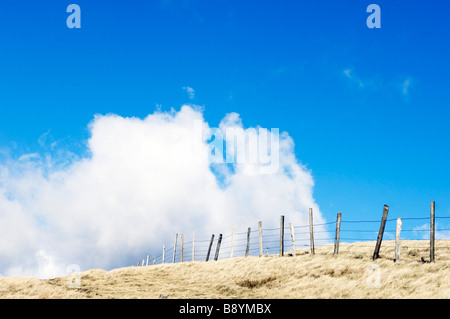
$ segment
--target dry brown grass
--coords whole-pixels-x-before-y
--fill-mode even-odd
[[[389,241],[383,242],[379,259],[373,261],[371,258],[375,242],[369,242],[350,244],[341,244],[339,255],[332,255],[333,246],[316,247],[316,255],[310,255],[305,249],[297,250],[297,256],[242,257],[218,261],[202,262],[189,262],[141,267],[129,267],[106,271],[95,269],[81,273],[81,289],[71,289],[67,287],[67,276],[44,281],[33,278],[0,278],[0,298],[140,298],[184,298],[188,299],[205,298],[217,299],[221,298],[232,299],[254,298],[265,299],[330,298],[421,298],[433,299],[450,297],[450,241],[439,240],[437,244],[435,263],[422,262],[420,258],[429,259],[426,241],[403,241],[401,260],[394,263],[394,243]],[[380,287],[374,287],[372,279],[373,273],[367,270],[374,265],[380,270]]]

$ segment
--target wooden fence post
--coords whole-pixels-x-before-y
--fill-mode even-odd
[[[263,256],[263,243],[262,238],[263,240],[262,235],[262,221],[259,221],[258,225],[259,233],[259,250],[260,248],[259,255],[260,257]]]
[[[384,232],[386,222],[388,213],[389,211],[389,207],[386,205],[384,205],[383,213],[380,228],[379,233],[377,238],[377,242],[375,248],[373,256],[373,260],[379,258],[379,253],[382,241],[382,239]]]
[[[219,237],[216,249],[216,251],[215,255],[214,260],[217,261],[219,256],[219,252],[222,240],[222,234],[220,234]]]
[[[280,222],[280,256],[283,256],[284,254],[284,215],[281,215]]]
[[[155,265],[156,259],[156,257],[153,257],[153,265]]]
[[[395,247],[395,261],[399,261],[400,260],[401,252],[401,247],[400,236],[402,224],[402,221],[400,217],[398,217],[397,220],[396,228]]]
[[[250,244],[250,239],[251,227],[248,228],[247,239],[247,244],[246,248],[245,257],[248,257]]]
[[[309,209],[309,213],[310,231],[310,240],[311,254],[315,254],[314,242],[313,227],[313,209],[311,208]]]
[[[183,244],[184,238],[183,234],[181,234],[180,245],[180,262],[183,262]]]
[[[231,251],[230,258],[233,258],[234,246],[234,238],[235,230],[235,226],[233,223],[232,227],[231,242]]]
[[[212,234],[208,250],[207,252],[206,261],[210,260],[209,259],[211,249],[214,239],[214,234]]]
[[[338,212],[337,216],[336,227],[335,239],[334,248],[334,254],[338,255],[339,250],[340,230],[341,220],[342,213]]]
[[[173,255],[172,263],[175,263],[175,261],[176,247],[177,243],[178,233],[176,233],[174,242]]]
[[[148,266],[149,261],[149,257],[151,256],[147,255],[146,266]]]
[[[165,263],[165,245],[163,245],[162,261],[162,263]]]
[[[289,223],[291,235],[292,245],[292,254],[294,258],[296,256],[295,249],[295,237],[294,228],[292,224],[293,223]]]
[[[430,221],[430,262],[435,262],[435,201],[433,201],[431,202]]]

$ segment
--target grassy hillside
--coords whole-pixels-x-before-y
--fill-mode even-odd
[[[242,257],[218,261],[200,262],[201,261],[157,265],[145,267],[130,267],[107,271],[95,269],[81,273],[81,289],[67,288],[67,277],[44,280],[32,278],[0,278],[0,298],[195,298],[281,298],[285,299],[302,298],[450,298],[450,240],[439,240],[436,245],[436,263],[428,263],[428,241],[403,241],[401,260],[394,263],[394,242],[384,241],[381,248],[380,258],[374,261],[371,258],[375,242],[368,242],[340,245],[340,255],[333,255],[333,245],[316,247],[316,255],[309,254],[307,249],[298,249],[295,257],[287,256]]]

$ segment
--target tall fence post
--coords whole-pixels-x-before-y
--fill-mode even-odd
[[[259,236],[259,255],[260,257],[263,256],[263,243],[262,238],[263,240],[262,233],[262,221],[260,221],[258,222]]]
[[[295,237],[294,228],[292,224],[293,223],[289,223],[291,235],[292,247],[292,254],[294,258],[296,256],[295,249]]]
[[[247,239],[247,243],[246,248],[245,257],[248,257],[250,244],[250,239],[251,227],[248,228]]]
[[[208,250],[207,252],[206,261],[210,260],[209,259],[210,254],[212,245],[214,240],[214,234],[212,234]]]
[[[146,266],[148,266],[149,262],[149,257],[151,256],[147,255]]]
[[[176,233],[174,243],[173,254],[172,263],[175,263],[176,247],[177,243],[178,233]]]
[[[430,218],[430,262],[435,262],[435,201],[432,201],[431,203]]]
[[[383,213],[380,228],[379,233],[377,238],[377,242],[375,248],[373,256],[373,260],[379,258],[379,253],[381,245],[385,227],[386,222],[388,213],[389,211],[389,206],[385,205],[384,206]]]
[[[396,228],[395,247],[395,261],[399,261],[400,260],[401,252],[401,247],[400,236],[402,224],[402,221],[400,217],[398,217],[397,220]]]
[[[309,209],[309,213],[310,231],[310,242],[311,254],[315,254],[314,242],[313,227],[313,209],[311,208]]]
[[[336,256],[339,252],[339,247],[340,233],[341,219],[342,213],[338,212],[337,216],[336,227],[335,239],[334,248],[334,253]]]
[[[162,261],[162,263],[165,263],[165,245],[163,245]]]
[[[233,258],[234,246],[234,238],[235,230],[235,226],[233,223],[232,227],[231,242],[231,249],[230,258]]]
[[[222,240],[222,234],[219,235],[217,246],[216,249],[215,257],[214,260],[216,261],[218,260],[220,248]]]
[[[281,215],[280,222],[280,256],[283,256],[284,254],[284,217],[285,216]]]

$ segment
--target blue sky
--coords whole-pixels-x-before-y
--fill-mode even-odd
[[[227,112],[240,113],[245,126],[275,127],[288,132],[295,142],[297,158],[310,169],[315,181],[314,196],[326,219],[334,220],[337,212],[342,210],[344,219],[380,219],[384,203],[391,207],[392,216],[428,216],[430,201],[436,200],[437,215],[446,216],[450,213],[449,184],[450,177],[449,120],[450,29],[447,22],[449,5],[447,1],[412,2],[408,1],[177,1],[75,1],[81,8],[81,29],[68,29],[66,8],[72,1],[22,1],[2,0],[0,4],[0,149],[9,149],[14,156],[44,151],[37,140],[48,131],[47,138],[82,154],[84,150],[83,143],[89,134],[87,126],[95,114],[115,113],[124,116],[144,117],[159,107],[163,110],[178,109],[184,102],[204,106],[205,119],[215,127]],[[373,2],[381,7],[381,29],[368,29],[366,7]],[[195,94],[192,100],[182,87],[193,87]]]

